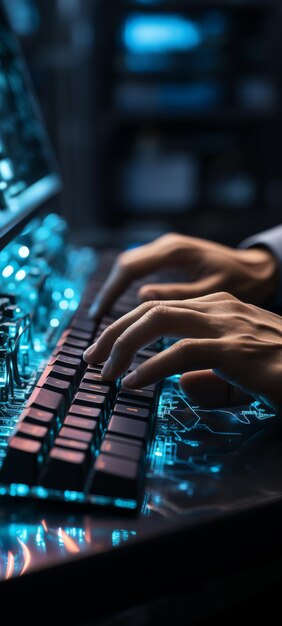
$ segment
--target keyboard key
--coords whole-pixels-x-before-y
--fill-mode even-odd
[[[68,381],[72,386],[73,387],[75,383],[76,377],[76,370],[72,368],[60,365],[54,365],[51,369],[51,375],[56,378],[61,380]]]
[[[62,437],[57,437],[54,442],[54,445],[58,447],[65,447],[69,449],[70,448],[75,450],[85,452],[83,453],[88,454],[89,449],[89,445],[85,442],[69,439],[65,439]]]
[[[90,332],[93,333],[95,327],[95,323],[91,321],[84,321],[77,319],[73,319],[71,323],[71,328],[86,332]]]
[[[104,420],[104,416],[102,411],[100,408],[96,407],[92,407],[76,404],[74,404],[70,406],[69,410],[69,414],[72,414],[76,416],[89,419],[93,419],[93,420],[98,422],[101,425]]]
[[[141,399],[143,398],[131,396],[130,398],[124,396],[120,392],[116,398],[117,403],[126,405],[130,404],[130,406],[150,409],[150,403],[147,402],[146,399]]]
[[[57,346],[62,348],[63,350],[64,345],[68,345],[73,347],[76,348],[85,350],[89,345],[89,341],[81,339],[75,338],[70,334],[66,337],[62,337],[57,343]]]
[[[59,433],[59,437],[61,437],[69,439],[81,441],[89,444],[93,442],[93,436],[91,432],[80,429],[70,427],[66,427],[64,426],[60,429]]]
[[[113,414],[110,420],[107,430],[108,433],[113,434],[122,435],[129,438],[133,438],[141,440],[144,446],[146,446],[149,434],[148,426],[146,422],[142,420],[137,420],[131,419],[117,415]]]
[[[54,447],[51,451],[48,458],[46,467],[44,468],[40,482],[42,485],[51,489],[60,490],[82,491],[84,486],[86,476],[87,464],[86,455],[80,451],[68,450],[64,448]]]
[[[105,435],[104,440],[117,442],[133,446],[137,446],[142,447],[142,442],[143,441],[132,438],[129,439],[123,436],[118,435],[116,434],[112,434],[107,432]]]
[[[130,459],[140,463],[144,457],[144,451],[143,447],[131,445],[127,443],[112,441],[108,439],[104,439],[101,445],[100,449],[103,453]]]
[[[155,350],[151,349],[142,349],[144,350],[140,350],[137,354],[139,354],[137,355],[143,357],[147,359],[152,357],[156,355],[158,352],[158,350],[156,348]]]
[[[124,498],[133,500],[137,500],[139,495],[140,479],[140,469],[138,463],[132,460],[124,459],[101,453],[97,458],[94,465],[94,474],[90,492],[93,494],[107,496],[113,498]]]
[[[148,421],[150,417],[150,409],[146,408],[142,408],[125,404],[117,403],[114,407],[113,412],[116,414],[124,415],[124,416],[136,418]]]
[[[91,408],[99,408],[102,413],[104,419],[107,406],[107,397],[97,394],[90,394],[82,392],[78,392],[74,397],[73,406],[77,404],[84,406],[84,405]]]
[[[75,415],[68,415],[64,421],[64,426],[68,427],[77,428],[91,432],[93,436],[96,446],[98,446],[100,441],[100,425],[96,421],[74,416]]]
[[[62,337],[66,337],[69,336],[73,338],[82,339],[88,341],[90,344],[93,334],[92,332],[88,332],[82,331],[75,329],[68,329],[63,333]]]
[[[81,364],[81,360],[77,358],[62,354],[58,354],[57,356],[51,358],[49,362],[50,365],[60,365],[67,366],[74,369],[77,373],[79,369],[80,371]]]
[[[146,399],[146,401],[151,402],[153,401],[154,395],[153,391],[146,389],[129,389],[122,385],[120,391],[120,395],[127,397],[131,399],[133,396],[133,398],[137,397]]]
[[[80,348],[76,348],[66,343],[64,345],[59,348],[59,352],[66,355],[69,355],[76,358],[80,357],[82,358],[84,350]]]
[[[79,385],[79,389],[84,392],[96,393],[101,394],[105,396],[110,394],[111,389],[109,385],[103,385],[99,383],[91,382],[84,379],[83,379]]]
[[[42,442],[18,436],[13,436],[9,442],[7,454],[0,472],[0,481],[6,483],[17,483],[32,485],[36,484],[43,457],[42,452]]]
[[[54,430],[56,425],[56,416],[54,412],[33,408],[25,409],[21,412],[20,420],[25,421],[29,423],[46,426],[50,430]]]
[[[17,436],[22,436],[27,437],[33,440],[39,441],[46,441],[49,436],[49,432],[47,428],[43,426],[36,425],[23,421],[18,423],[15,432]]]
[[[47,408],[56,414],[60,421],[65,413],[65,404],[63,396],[59,393],[43,388],[35,388],[29,399],[27,403],[27,407],[36,407],[44,410]]]
[[[43,387],[44,388],[57,392],[63,395],[65,402],[66,407],[68,406],[70,402],[73,395],[72,393],[72,389],[71,384],[67,381],[62,380],[58,378],[54,378],[53,376],[48,376],[45,381]]]

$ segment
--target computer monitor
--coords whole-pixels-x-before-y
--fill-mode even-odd
[[[19,42],[13,34],[8,24],[3,8],[0,8],[0,56],[1,60],[0,71],[0,246],[6,245],[7,241],[14,235],[16,227],[23,224],[26,219],[40,206],[60,189],[61,181],[54,155],[40,113],[24,59],[21,53]]]

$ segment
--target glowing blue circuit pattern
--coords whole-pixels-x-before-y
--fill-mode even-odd
[[[0,467],[5,457],[9,438],[16,424],[23,405],[30,394],[56,343],[78,306],[89,275],[97,266],[97,258],[93,251],[88,248],[75,249],[68,243],[66,222],[56,214],[49,214],[44,220],[33,220],[15,240],[0,252]],[[18,485],[18,495],[25,496],[24,485]]]
[[[151,450],[148,474],[148,486],[143,505],[143,515],[166,516],[206,511],[209,504],[225,507],[234,496],[234,489],[238,494],[238,498],[251,497],[252,491],[250,485],[255,471],[259,476],[260,467],[257,463],[257,455],[261,452],[260,439],[265,448],[265,453],[268,453],[267,441],[264,445],[264,437],[269,427],[274,427],[279,421],[276,415],[258,402],[254,402],[249,405],[232,409],[211,409],[191,406],[179,389],[177,375],[165,381],[159,404],[156,431]],[[262,485],[265,490],[265,482],[271,477],[265,475]],[[239,484],[244,474],[244,486]]]

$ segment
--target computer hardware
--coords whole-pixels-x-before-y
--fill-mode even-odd
[[[180,544],[183,538],[181,529],[201,529],[204,524],[247,509],[253,511],[260,505],[270,506],[281,499],[281,450],[276,446],[279,423],[275,414],[256,401],[247,406],[217,410],[191,406],[181,393],[175,376],[154,387],[133,394],[119,386],[101,383],[99,366],[87,367],[82,358],[83,351],[95,335],[115,318],[136,304],[136,283],[97,326],[88,318],[88,308],[118,250],[99,253],[88,248],[77,248],[70,244],[65,221],[52,210],[44,213],[43,200],[60,187],[60,180],[52,154],[46,162],[46,176],[57,182],[44,195],[17,208],[14,213],[10,205],[2,210],[6,216],[1,230],[0,275],[0,467],[1,524],[0,578],[8,579],[56,564],[77,553],[90,557],[118,550],[127,544],[136,546],[140,565],[140,541],[153,553],[153,546],[145,543],[149,536],[163,542],[159,563],[163,563],[176,528]],[[135,358],[139,361],[166,347],[163,341],[147,347]],[[27,191],[45,177],[44,172],[32,169],[32,177],[26,181]],[[26,135],[22,134],[23,148],[15,156],[18,172],[26,156]],[[2,16],[0,34],[11,42],[12,36]],[[11,183],[4,179],[3,196],[9,200]],[[44,131],[40,132],[43,154],[46,139]],[[30,85],[25,91],[26,99],[32,98]],[[118,570],[112,559],[111,572]],[[33,120],[38,130],[37,112]],[[150,564],[147,551],[143,560]],[[11,49],[18,56],[18,49],[12,45]],[[20,199],[23,187],[17,187]],[[133,514],[130,521],[124,512]],[[6,124],[4,113],[0,123]],[[10,119],[11,136],[14,127]]]

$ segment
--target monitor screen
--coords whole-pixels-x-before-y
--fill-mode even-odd
[[[0,10],[0,244],[2,239],[12,227],[19,223],[61,188],[60,178],[52,151],[34,94],[24,59],[22,55],[20,46],[15,36],[9,27],[2,10]]]

